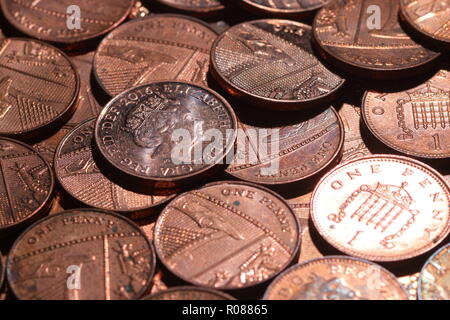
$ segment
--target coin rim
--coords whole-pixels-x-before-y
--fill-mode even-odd
[[[437,241],[433,240],[426,245],[405,254],[400,254],[393,256],[382,256],[349,249],[345,247],[339,242],[330,237],[328,233],[324,231],[321,225],[318,213],[316,207],[317,200],[316,200],[318,191],[329,177],[334,173],[343,168],[351,165],[357,162],[364,162],[376,160],[389,161],[393,161],[408,165],[419,169],[429,175],[433,175],[437,182],[441,184],[442,189],[446,192],[447,201],[450,203],[450,188],[447,184],[442,176],[439,172],[427,165],[417,160],[402,156],[387,154],[378,154],[376,155],[371,155],[348,161],[337,166],[321,178],[314,189],[311,199],[311,217],[315,228],[323,239],[341,252],[345,254],[372,261],[381,262],[393,262],[402,261],[417,257],[425,253],[430,251],[444,241],[450,233],[450,224],[444,227]],[[450,208],[448,211],[448,219],[450,222]]]
[[[175,3],[171,3],[166,0],[156,0],[156,1],[165,6],[183,11],[190,13],[212,14],[215,14],[220,12],[224,10],[225,6],[222,4],[220,0],[219,1],[220,4],[211,8],[206,7],[196,8],[191,7],[187,6],[179,5]]]
[[[252,0],[234,0],[235,3],[248,10],[252,12],[263,14],[275,14],[283,15],[286,17],[294,17],[300,15],[309,14],[313,13],[322,7],[327,4],[317,5],[310,9],[296,9],[298,10],[282,9],[269,7],[264,5],[252,2]]]
[[[182,291],[186,291],[190,292],[191,291],[207,293],[213,295],[217,297],[222,298],[221,300],[235,300],[237,299],[228,294],[227,293],[216,290],[210,288],[206,288],[195,286],[174,286],[176,287],[171,287],[167,289],[160,291],[159,292],[142,297],[141,300],[160,300],[158,299],[153,299],[156,297],[164,295],[164,294]]]

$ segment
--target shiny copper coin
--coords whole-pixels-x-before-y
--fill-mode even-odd
[[[61,186],[72,196],[77,200],[88,206],[112,211],[123,212],[149,211],[170,198],[166,196],[140,194],[126,189],[108,179],[102,172],[97,164],[92,152],[95,123],[95,118],[81,123],[66,135],[59,145],[55,153],[55,168],[56,176]]]
[[[180,184],[196,178],[221,162],[235,143],[237,122],[236,117],[227,101],[215,92],[202,86],[181,82],[157,82],[131,89],[114,98],[102,111],[98,119],[95,131],[95,139],[100,151],[108,162],[127,175],[143,182]],[[213,138],[205,138],[210,132],[221,145],[208,153],[208,146]]]
[[[442,45],[448,49],[450,49],[450,1],[446,0],[401,0],[401,16],[406,23],[425,39],[438,45]]]
[[[33,148],[49,163],[49,165],[53,167],[54,158],[56,149],[59,144],[64,137],[73,127],[69,125],[65,125],[54,134],[47,138],[37,143],[33,144]]]
[[[126,19],[134,5],[134,0],[96,0],[94,6],[92,1],[86,0],[0,0],[2,11],[9,22],[22,32],[32,37],[52,42],[65,43],[75,43],[94,38],[106,33],[114,28]],[[80,14],[80,23],[79,27],[74,20],[74,15]]]
[[[432,255],[423,268],[420,274],[419,281],[419,288],[418,292],[420,300],[450,300],[450,243],[445,246]]]
[[[318,173],[330,164],[339,154],[343,144],[344,136],[342,123],[335,109],[331,107],[320,114],[311,119],[287,126],[272,128],[260,128],[240,123],[241,132],[238,134],[237,147],[234,160],[227,169],[228,173],[240,179],[256,183],[270,185],[291,183],[299,181]],[[255,134],[260,133],[260,138],[267,144],[266,148],[258,147],[258,136],[255,140]],[[260,129],[267,130],[267,136],[263,136]]]
[[[216,290],[208,289],[197,287],[189,287],[177,287],[171,288],[143,298],[145,300],[234,300],[234,298],[229,295]]]
[[[302,264],[296,265],[290,268],[277,277],[268,288],[264,296],[264,300],[407,300],[408,296],[401,285],[394,276],[390,272],[378,265],[359,259],[343,256],[327,256],[327,257],[311,260]]]
[[[129,220],[119,215],[92,209],[77,209],[50,216],[33,225],[16,240],[9,254],[7,265],[8,282],[16,297],[22,300],[119,300],[138,299],[149,287],[155,268],[155,256],[151,245],[138,226]]]
[[[400,152],[417,157],[428,158],[450,158],[450,71],[440,70],[434,77],[417,87],[405,91],[393,93],[383,93],[371,91],[366,93],[363,104],[363,115],[365,122],[372,133],[381,141],[388,146]]]
[[[287,18],[288,17],[301,17],[305,15],[310,14],[316,10],[320,9],[324,5],[330,0],[235,0],[236,3],[246,9],[254,13]]]
[[[61,51],[50,45],[34,40],[14,38],[8,38],[0,41],[0,135],[28,138],[42,132],[46,133],[49,128],[67,120],[74,111],[75,103],[79,90],[79,77],[74,67],[67,56]]]
[[[222,182],[213,184],[183,194],[174,199],[162,212],[156,224],[154,241],[157,254],[164,265],[173,273],[184,280],[195,285],[226,290],[249,287],[269,280],[290,264],[297,252],[300,241],[300,228],[294,213],[285,200],[270,190],[249,184],[237,182]]]
[[[312,202],[312,217],[315,225],[321,236],[336,248],[347,254],[375,261],[397,261],[415,257],[434,248],[450,233],[449,215],[450,192],[442,176],[430,167],[420,162],[405,157],[386,155],[364,157],[348,162],[336,168],[322,178],[314,192]]]
[[[424,48],[415,42],[402,30],[398,21],[399,0],[375,0],[371,1],[361,0],[337,0],[331,2],[322,8],[316,16],[313,27],[315,43],[325,58],[347,72],[356,73],[361,76],[376,78],[385,78],[402,77],[421,72],[428,67],[430,62],[437,58],[439,54]]]
[[[212,74],[216,79],[229,93],[247,100],[252,103],[261,107],[281,110],[286,109],[297,109],[307,106],[324,104],[335,96],[336,92],[343,84],[344,80],[327,69],[317,59],[314,55],[311,46],[311,27],[297,22],[287,20],[267,19],[243,23],[232,27],[220,35],[214,44],[211,52],[212,68]]]
[[[54,179],[53,172],[51,168],[41,155],[34,151],[32,147],[17,141],[4,138],[0,138],[0,232],[5,233],[29,223],[38,218],[50,207],[54,185]]]
[[[220,0],[156,0],[160,3],[173,8],[191,13],[205,15],[210,15],[217,14],[225,9],[224,5],[222,4]]]
[[[155,15],[146,18],[133,20],[114,30],[103,40],[97,50],[94,60],[94,68],[95,74],[100,84],[107,93],[114,96],[132,87],[155,81],[168,80],[186,81],[206,85],[207,74],[209,66],[209,57],[211,46],[218,35],[206,24],[199,20],[185,16],[177,15]]]
[[[398,277],[398,281],[402,284],[408,294],[409,298],[409,300],[417,300],[418,298],[418,283],[419,273],[413,273],[415,274],[405,275],[407,276]]]

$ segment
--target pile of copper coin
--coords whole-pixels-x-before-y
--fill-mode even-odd
[[[450,0],[0,0],[0,299],[43,300],[113,300],[124,299],[169,300],[262,299],[271,300],[450,299]]]

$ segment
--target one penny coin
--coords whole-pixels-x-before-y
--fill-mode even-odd
[[[167,269],[182,279],[195,285],[226,290],[249,287],[267,281],[289,265],[295,257],[300,243],[300,228],[294,213],[285,200],[270,190],[253,185],[237,182],[221,182],[208,185],[202,188],[184,193],[173,200],[162,212],[156,223],[154,241],[157,254]]]
[[[365,77],[376,78],[385,78],[404,77],[427,70],[431,62],[437,58],[439,54],[423,47],[412,40],[402,29],[398,20],[399,0],[375,0],[371,1],[363,0],[338,0],[331,1],[320,10],[316,16],[313,27],[314,41],[322,55],[332,63],[345,71]]]
[[[315,11],[319,9],[330,0],[235,0],[236,4],[240,5],[244,8],[253,13],[265,15],[270,16],[275,16],[283,18],[292,17],[290,18],[301,17],[312,14]]]
[[[425,158],[450,158],[450,71],[440,70],[436,75],[421,85],[406,91],[391,93],[384,93],[369,91],[365,95],[363,103],[363,117],[366,124],[375,137],[391,148],[408,155]]]
[[[50,208],[54,184],[54,178],[52,169],[42,156],[31,147],[18,141],[12,140],[5,138],[0,138],[0,233],[6,233],[31,222],[38,218]]]
[[[79,77],[75,68],[66,55],[58,49],[45,43],[28,39],[8,38],[0,41],[0,135],[24,138],[33,137],[42,132],[46,133],[48,129],[63,123],[72,115],[79,90]]]
[[[94,38],[106,33],[114,28],[126,19],[134,5],[135,0],[96,0],[93,6],[91,0],[0,0],[1,8],[7,20],[16,28],[22,32],[32,37],[47,41],[61,43],[75,43]]]
[[[129,213],[139,211],[149,211],[170,198],[166,196],[162,196],[142,194],[130,191],[108,179],[100,170],[92,150],[95,125],[95,118],[81,123],[68,133],[61,142],[58,147],[55,154],[55,170],[57,179],[64,190],[77,200],[88,206],[97,208],[125,213]]]
[[[418,294],[420,300],[450,300],[450,244],[448,244],[439,250],[428,259],[420,274]]]
[[[348,162],[336,168],[323,177],[314,191],[312,202],[312,217],[317,230],[325,240],[344,253],[374,261],[397,261],[412,258],[430,250],[443,241],[450,231],[449,209],[450,191],[442,176],[430,167],[418,161],[405,157],[386,155],[366,157]]]
[[[150,242],[133,222],[119,215],[91,209],[77,209],[63,212],[43,219],[26,230],[16,241],[11,249],[7,264],[7,275],[9,284],[16,297],[22,300],[119,300],[138,299],[146,292],[151,282],[155,267],[155,256]]]
[[[190,17],[178,15],[155,15],[146,18],[133,20],[121,26],[113,31],[102,41],[97,50],[94,60],[94,72],[100,84],[107,93],[114,96],[132,87],[155,81],[168,80],[192,82],[206,86],[207,75],[209,67],[209,57],[211,47],[217,35],[211,27],[199,20]]]
[[[229,295],[216,290],[209,289],[197,287],[187,287],[176,287],[165,290],[149,296],[143,298],[143,300],[234,300],[234,298]]]
[[[197,14],[202,16],[211,15],[216,15],[223,11],[225,7],[220,0],[156,0],[160,3],[169,7],[188,12],[186,13]]]
[[[64,125],[61,129],[49,137],[32,145],[33,147],[49,164],[52,168],[54,163],[53,164],[56,149],[59,144],[64,137],[73,127],[69,125]]]
[[[227,154],[233,147],[236,136],[237,121],[234,113],[227,101],[215,92],[203,86],[181,82],[156,82],[128,90],[115,98],[103,109],[98,119],[95,131],[96,144],[103,156],[111,165],[131,178],[163,187],[169,184],[180,184],[198,178],[199,174],[205,174],[222,162]],[[214,139],[214,148],[208,148]]]
[[[304,107],[322,105],[334,98],[338,90],[344,84],[344,79],[333,73],[320,63],[314,55],[311,45],[311,27],[304,24],[287,20],[268,19],[245,22],[232,27],[220,35],[214,44],[211,53],[212,66],[211,70],[214,77],[229,93],[244,99],[260,107],[280,110],[299,109]]]
[[[370,262],[355,258],[342,256],[327,256],[327,257],[311,260],[301,264],[291,267],[276,278],[268,288],[264,297],[265,300],[407,300],[408,296],[402,286],[390,272],[378,265]]]

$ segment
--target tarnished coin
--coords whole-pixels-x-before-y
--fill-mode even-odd
[[[336,66],[348,72],[357,74],[364,77],[377,78],[385,78],[404,77],[424,71],[429,67],[431,62],[437,58],[439,54],[423,47],[412,40],[402,29],[398,20],[399,0],[375,0],[371,1],[359,0],[338,0],[331,1],[320,10],[316,16],[313,27],[314,41],[320,52]]]
[[[235,0],[236,3],[246,9],[257,14],[261,14],[273,16],[284,17],[284,18],[291,17],[293,18],[308,15],[319,9],[330,0]]]
[[[333,246],[347,254],[375,261],[398,261],[415,257],[433,248],[446,238],[450,230],[449,216],[450,192],[442,176],[430,167],[418,161],[404,157],[388,155],[366,157],[348,162],[337,167],[322,178],[313,193],[312,206],[312,218],[319,233]]]
[[[300,242],[300,228],[294,213],[285,200],[270,190],[249,184],[237,182],[221,182],[208,185],[200,189],[187,192],[177,197],[163,210],[156,223],[154,241],[158,256],[167,269],[182,279],[195,285],[226,290],[249,287],[269,280],[291,263],[297,252]]]
[[[45,43],[28,39],[8,38],[0,41],[0,135],[27,138],[32,137],[68,120],[74,110],[79,90],[79,78],[75,68],[65,54],[58,49]]]
[[[327,256],[327,257],[311,260],[304,263],[296,265],[290,268],[277,277],[268,288],[264,296],[264,300],[407,300],[408,296],[402,286],[397,280],[394,275],[379,265],[355,258],[343,256]]]
[[[417,300],[418,298],[418,284],[419,272],[412,274],[399,277],[398,276],[398,281],[402,284],[408,294],[409,298],[409,300]]]
[[[125,20],[130,12],[134,5],[134,0],[96,0],[94,6],[92,0],[0,0],[1,8],[7,20],[15,27],[22,32],[32,37],[52,42],[65,43],[75,43],[97,37],[111,30]],[[77,20],[79,16],[79,25]]]
[[[334,98],[338,89],[343,85],[344,79],[333,73],[320,63],[314,55],[311,45],[311,27],[304,24],[287,20],[268,19],[241,23],[232,27],[220,35],[214,44],[211,53],[212,66],[211,70],[214,77],[229,93],[244,99],[260,107],[280,110],[297,109],[307,106],[322,105]]]
[[[7,233],[25,225],[37,219],[49,209],[51,202],[54,185],[54,176],[51,168],[41,155],[34,151],[32,147],[17,141],[4,138],[0,138],[0,228],[0,233]]]
[[[228,151],[232,149],[236,136],[237,119],[234,113],[227,101],[215,92],[202,86],[181,82],[156,82],[128,90],[115,98],[102,110],[97,122],[95,132],[96,143],[104,158],[120,171],[137,180],[165,187],[169,184],[180,184],[198,178],[199,174],[205,173],[223,161]],[[208,148],[214,139],[214,148]]]
[[[150,296],[144,297],[143,300],[234,300],[234,298],[229,295],[216,290],[208,289],[197,287],[187,287],[177,287],[171,288],[167,290],[159,292]]]
[[[131,21],[114,30],[103,40],[97,50],[94,60],[94,72],[100,84],[107,93],[114,96],[132,87],[155,81],[167,80],[192,82],[206,86],[206,82],[209,65],[210,49],[217,35],[213,29],[201,21],[190,17],[178,15],[154,15],[146,18]]]
[[[363,105],[363,116],[366,124],[375,137],[391,148],[409,155],[425,158],[450,158],[450,71],[440,70],[435,76],[416,88],[396,93],[384,93],[369,91],[365,94]]]
[[[22,300],[114,300],[137,299],[148,290],[154,272],[156,260],[152,246],[137,225],[120,215],[92,209],[77,209],[50,216],[40,221],[29,228],[18,238],[11,249],[7,263],[7,275],[9,284],[16,297]]]
[[[240,122],[240,130],[237,140],[237,148],[234,160],[226,171],[230,174],[240,179],[256,183],[269,185],[284,184],[300,181],[319,172],[329,165],[340,153],[343,144],[344,136],[342,123],[334,108],[330,107],[323,112],[311,119],[282,127],[268,128],[259,128]],[[258,139],[266,144],[265,148],[258,143]],[[264,136],[261,130],[267,130]]]
[[[66,135],[59,145],[55,154],[55,167],[56,176],[60,184],[72,197],[88,206],[102,209],[115,211],[124,213],[128,212],[145,211],[149,211],[170,198],[167,196],[162,196],[142,194],[130,191],[108,179],[102,172],[97,164],[92,152],[95,124],[95,118],[81,123]]]
[[[419,299],[424,300],[450,300],[450,243],[445,246],[432,255],[423,268],[420,274],[419,281],[419,287],[418,291]]]
[[[441,45],[450,50],[450,1],[446,0],[401,0],[401,16],[406,23],[414,30],[425,39],[439,45]]]
[[[222,4],[220,0],[156,0],[160,3],[170,7],[176,9],[184,11],[195,14],[204,15],[213,15],[217,14],[225,9],[224,5]]]

